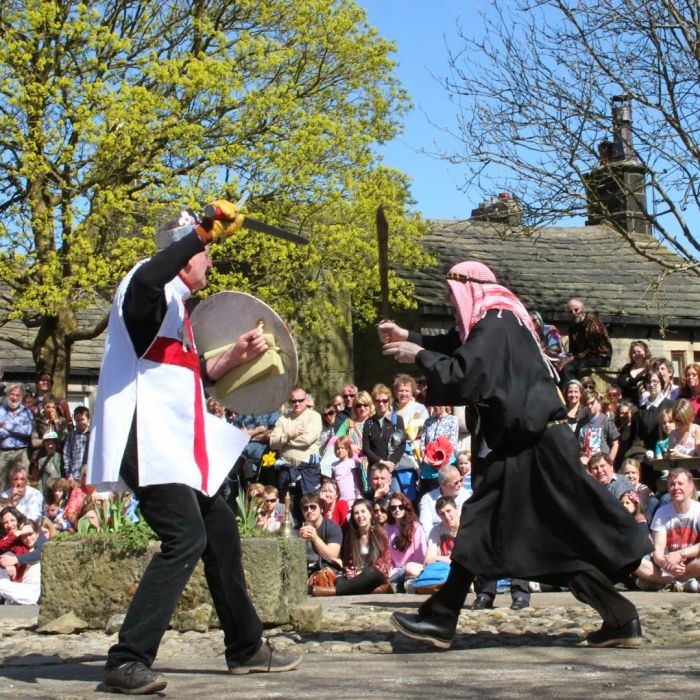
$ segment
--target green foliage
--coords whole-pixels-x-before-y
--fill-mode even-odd
[[[240,537],[255,537],[266,536],[269,532],[261,530],[255,528],[257,517],[258,505],[254,499],[251,499],[249,503],[246,503],[246,495],[244,490],[240,490],[236,498],[237,510],[236,520]]]
[[[103,326],[80,312],[109,300],[119,279],[136,260],[150,253],[155,221],[172,211],[250,189],[249,214],[306,231],[313,241],[306,249],[247,233],[225,244],[218,256],[229,263],[216,280],[223,287],[250,290],[273,303],[307,333],[321,334],[330,323],[341,319],[334,295],[348,294],[360,322],[372,321],[376,294],[373,211],[383,202],[394,230],[392,256],[407,266],[420,265],[421,222],[408,209],[407,182],[397,173],[377,167],[374,146],[395,136],[409,101],[393,74],[392,46],[367,23],[364,11],[351,0],[244,0],[226,4],[208,0],[98,0],[90,4],[73,0],[5,0],[0,7],[0,189],[0,278],[12,292],[4,313],[37,328],[34,360],[67,372],[73,342],[98,335]],[[411,291],[394,277],[393,292],[397,306],[411,302]]]

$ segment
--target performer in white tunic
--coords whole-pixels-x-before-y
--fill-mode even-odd
[[[232,368],[251,361],[268,349],[258,328],[244,333],[227,351],[203,362],[197,354],[184,302],[191,292],[204,288],[209,267],[208,245],[240,229],[242,218],[232,203],[220,201],[214,203],[227,219],[200,223],[185,212],[158,231],[159,253],[134,267],[120,285],[111,310],[88,459],[88,482],[103,490],[123,481],[138,497],[141,514],[161,540],[161,552],[155,555],[143,575],[123,623],[118,642],[109,650],[104,684],[111,690],[128,694],[156,693],[166,686],[165,678],[151,670],[159,645],[182,592],[200,556],[204,563],[205,575],[224,634],[226,664],[232,674],[289,670],[297,666],[301,657],[294,651],[275,650],[263,639],[261,623],[247,594],[235,517],[216,490],[247,441],[236,429],[206,413],[202,380],[215,381]]]

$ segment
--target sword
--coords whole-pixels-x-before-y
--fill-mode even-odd
[[[388,253],[388,223],[382,206],[377,207],[376,218],[376,223],[378,250],[378,262],[380,285],[381,315],[383,321],[390,321],[389,286],[388,276],[389,272]]]
[[[247,216],[242,215],[244,218],[242,227],[251,230],[263,233],[299,244],[309,244],[309,239],[286,230],[263,222]],[[223,221],[232,221],[232,219],[227,218],[219,208],[211,204],[205,206],[203,210],[203,218]],[[247,199],[247,193],[239,201],[239,208]]]

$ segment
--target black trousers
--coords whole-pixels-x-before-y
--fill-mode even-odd
[[[340,576],[336,578],[335,583],[336,595],[351,595],[366,594],[370,593],[379,586],[387,583],[387,578],[380,571],[373,567],[369,566],[363,569],[359,574],[351,578],[347,578]]]
[[[619,627],[637,618],[638,614],[635,606],[618,592],[611,581],[601,572],[595,569],[590,569],[570,574],[568,584],[573,595],[579,600],[591,606],[601,615],[604,625],[610,627]],[[474,575],[453,560],[448,578],[443,587],[423,603],[418,610],[421,615],[437,614],[458,615],[463,606]]]
[[[161,541],[161,551],[153,557],[143,575],[128,610],[116,644],[109,649],[106,666],[110,668],[129,661],[140,661],[150,668],[155,659],[161,639],[168,626],[179,599],[199,559],[203,560],[206,580],[224,633],[225,657],[229,665],[237,665],[253,656],[262,643],[262,624],[248,596],[241,559],[241,545],[234,514],[220,495],[208,497],[183,484],[169,484],[135,488],[137,471],[135,431],[133,423],[120,474],[137,495],[141,514]]]
[[[496,597],[497,579],[483,579],[477,576],[475,583],[476,592],[481,595],[486,595],[492,600]],[[531,597],[530,594],[528,581],[517,578],[511,578],[510,589],[510,593],[513,598],[517,597],[526,599],[529,603]]]

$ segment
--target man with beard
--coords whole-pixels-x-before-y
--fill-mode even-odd
[[[9,480],[10,472],[14,467],[19,466],[29,467],[28,449],[33,426],[34,417],[31,411],[22,404],[22,386],[17,383],[10,383],[5,390],[5,399],[0,409],[0,474],[2,478],[2,486],[7,489],[10,485]]]

